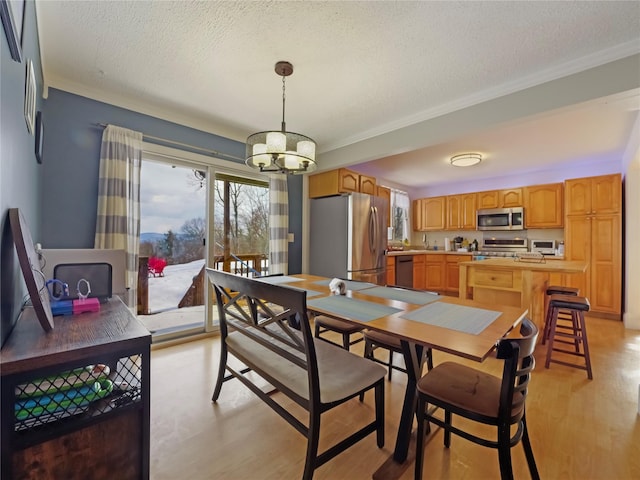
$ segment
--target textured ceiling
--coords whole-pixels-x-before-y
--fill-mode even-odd
[[[319,151],[325,153],[453,111],[640,52],[640,2],[593,1],[589,2],[447,2],[379,1],[371,2],[63,1],[49,0],[36,2],[45,85],[69,91],[242,141],[254,131],[279,128],[281,117],[281,80],[272,69],[277,60],[288,60],[294,64],[294,74],[287,79],[287,130],[302,132],[318,141]],[[591,150],[618,148],[627,139],[640,103],[637,90],[608,110],[608,130],[593,136]],[[368,166],[380,171],[379,175],[405,185],[426,184],[426,180],[417,181],[410,151],[415,146],[407,146],[402,156]],[[563,111],[564,118],[538,117],[536,127],[545,143],[555,143],[559,124],[584,120],[593,128],[592,111],[581,105],[579,114]],[[529,137],[526,120],[502,130],[489,130],[472,139],[489,152],[506,133],[514,140]],[[575,146],[566,143],[544,157],[550,162],[575,160]],[[461,137],[438,146],[438,154],[447,155],[470,142]],[[548,119],[550,127],[547,131],[539,121]],[[381,148],[380,157],[388,157],[390,153]],[[497,145],[492,157],[501,158]],[[523,157],[521,168],[531,167]],[[450,180],[445,174],[438,182]]]

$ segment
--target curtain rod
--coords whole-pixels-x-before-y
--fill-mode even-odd
[[[163,144],[167,144],[179,147],[182,147],[190,150],[194,150],[206,153],[207,155],[225,157],[230,159],[244,161],[244,159],[233,155],[227,154],[214,150],[196,146],[168,139],[157,137],[142,133],[143,139],[151,141],[152,143]],[[98,123],[95,125],[105,129],[108,125],[103,123]]]

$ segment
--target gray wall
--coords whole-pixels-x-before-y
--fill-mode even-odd
[[[23,59],[32,59],[37,81],[37,110],[42,111],[44,128],[43,164],[37,164],[34,151],[35,137],[28,133],[23,114],[26,62],[19,63],[12,60],[4,31],[0,33],[1,98],[0,107],[0,307],[1,315],[0,340],[4,340],[18,317],[26,292],[10,233],[7,213],[9,208],[19,208],[26,220],[34,241],[42,243],[46,248],[92,248],[94,239],[100,147],[102,128],[96,125],[110,123],[140,131],[146,134],[242,157],[245,148],[243,143],[51,88],[46,100],[42,100],[42,78],[34,2],[26,1],[22,45]],[[302,178],[289,177],[290,231],[295,235],[295,242],[289,245],[289,273],[301,273],[302,255]]]
[[[55,89],[49,89],[49,95],[45,105],[46,130],[43,174],[45,179],[42,190],[42,234],[38,240],[47,248],[92,248],[94,243],[98,185],[100,143],[103,130],[98,124],[112,124],[140,131],[147,135],[213,150],[238,157],[244,157],[245,144],[111,105]],[[296,273],[301,271],[302,180],[298,177],[289,177],[290,225],[296,241],[290,245],[289,272]]]
[[[23,62],[19,63],[12,60],[4,30],[0,27],[0,219],[0,341],[4,341],[19,314],[26,290],[11,237],[7,212],[9,208],[19,208],[25,219],[34,238],[38,238],[40,230],[40,190],[42,166],[37,164],[34,151],[35,136],[28,133],[24,117],[24,99],[27,59],[32,59],[37,85],[37,100],[36,111],[42,110],[43,103],[41,97],[42,89],[40,55],[36,27],[34,2],[28,1],[25,6],[22,41]]]

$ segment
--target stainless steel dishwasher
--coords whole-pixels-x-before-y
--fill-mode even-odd
[[[396,257],[396,285],[404,287],[413,288],[413,255],[401,255]]]

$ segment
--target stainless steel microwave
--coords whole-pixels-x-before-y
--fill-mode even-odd
[[[485,209],[477,211],[477,229],[489,231],[494,230],[524,230],[524,209],[521,207],[515,207],[513,208]]]

